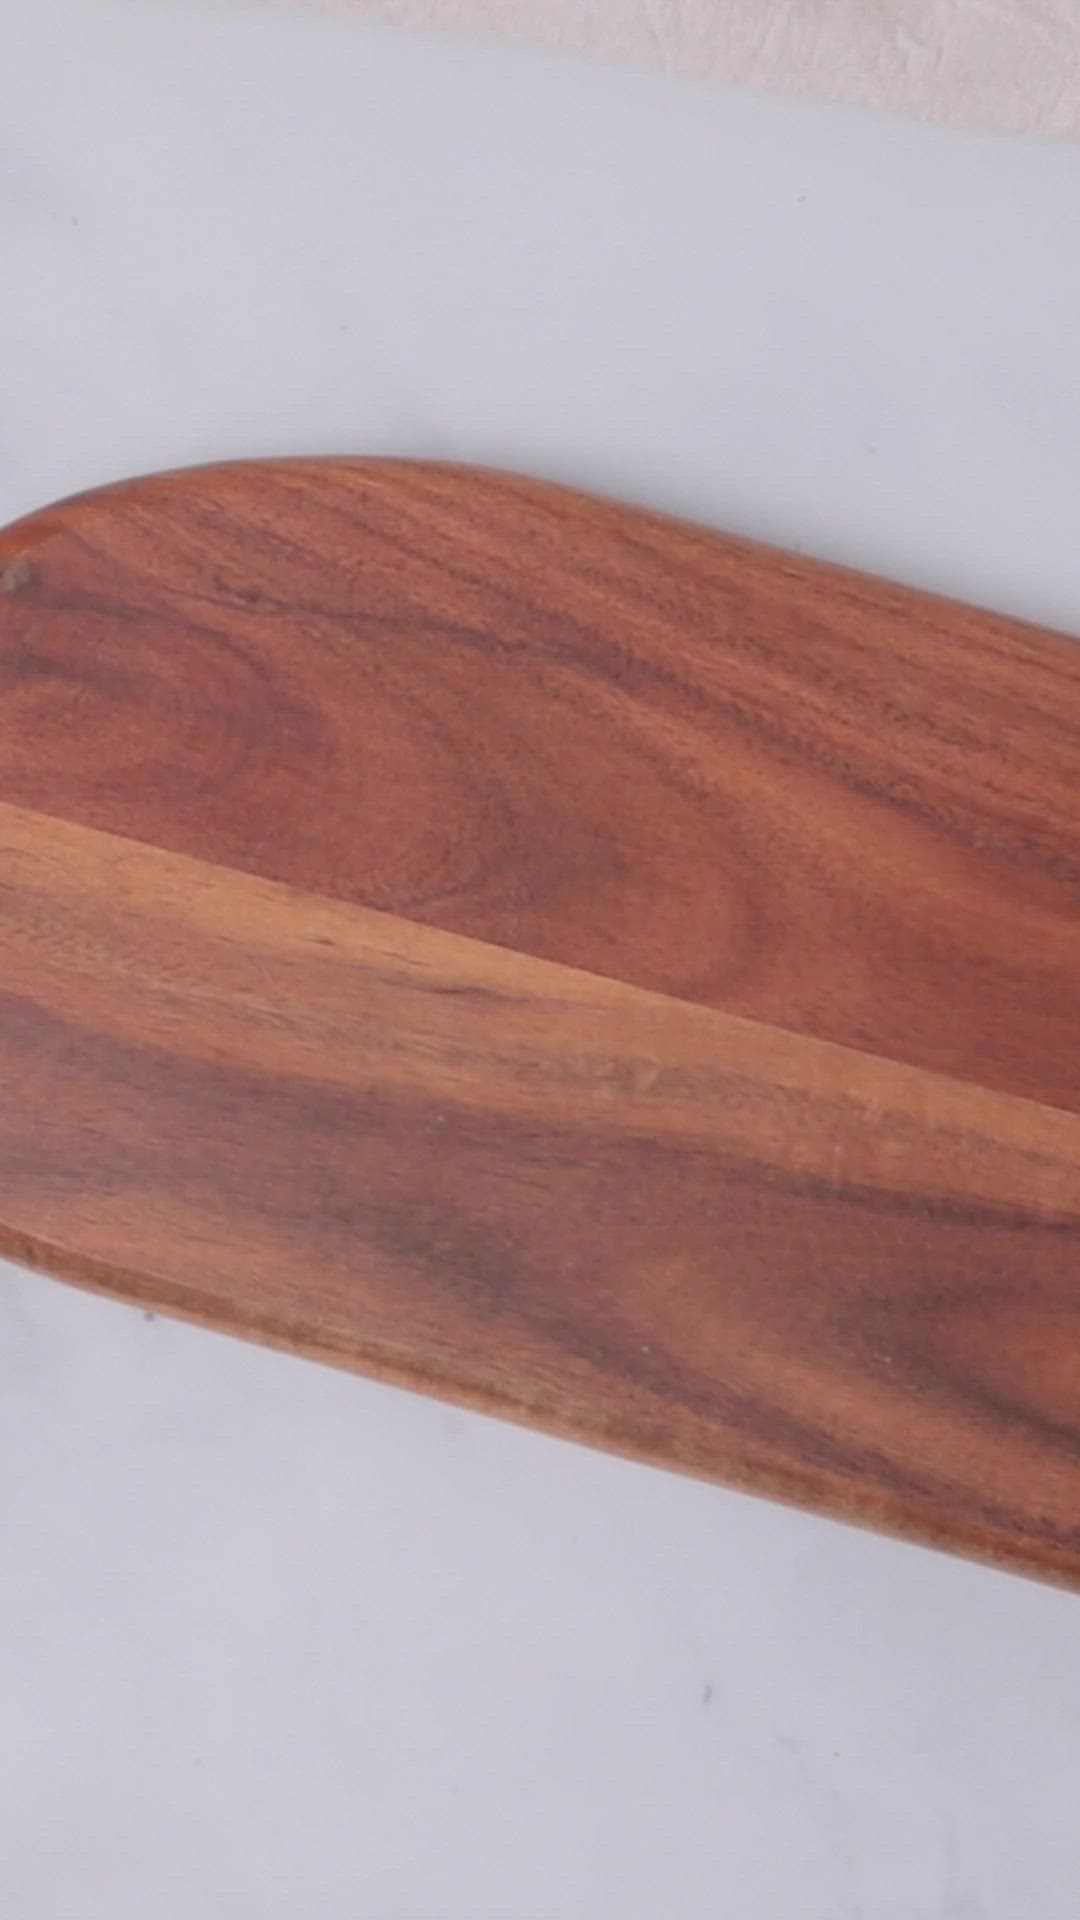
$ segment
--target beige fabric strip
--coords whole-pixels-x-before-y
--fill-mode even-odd
[[[804,94],[987,130],[1080,138],[1080,0],[322,0],[326,4],[374,18],[536,45],[769,91]]]

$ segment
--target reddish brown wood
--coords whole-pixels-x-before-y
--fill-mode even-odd
[[[1080,655],[1070,642],[918,594],[531,481],[416,464],[330,461],[237,466],[146,480],[70,503],[10,531],[0,659],[0,798],[22,805],[1017,1092],[1080,1108]]]
[[[608,504],[502,476],[391,463],[305,461],[168,476],[75,500],[8,531],[0,562],[0,1245],[72,1278],[623,1450],[1080,1582],[1080,915],[1077,910],[1080,669],[1066,640]]]

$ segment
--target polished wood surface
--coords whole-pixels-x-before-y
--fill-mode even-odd
[[[0,549],[0,1243],[11,1254],[103,1289],[622,1450],[1080,1583],[1080,785],[1080,660],[1067,640],[655,517],[506,476],[399,463],[330,461],[238,466],[164,477],[90,495],[10,528]]]

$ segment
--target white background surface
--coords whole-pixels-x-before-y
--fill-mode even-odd
[[[917,1920],[1075,1920],[1080,1899],[1080,1600],[583,1451],[94,1300],[0,1268],[0,1913],[26,1920]],[[1080,629],[1080,150],[993,142],[339,22],[114,0],[0,0],[0,519],[122,472],[233,453],[390,449],[484,459],[596,486]]]

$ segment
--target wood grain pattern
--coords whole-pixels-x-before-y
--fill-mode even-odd
[[[1080,1109],[1080,653],[1069,642],[913,593],[564,491],[502,476],[377,461],[242,465],[108,489],[10,530],[0,551],[0,799],[1012,1091]]]
[[[75,500],[8,531],[0,556],[0,1246],[70,1278],[595,1442],[1080,1583],[1080,916],[1077,911],[1080,670],[1069,641],[629,510],[502,476],[379,462],[291,462],[167,476]]]

